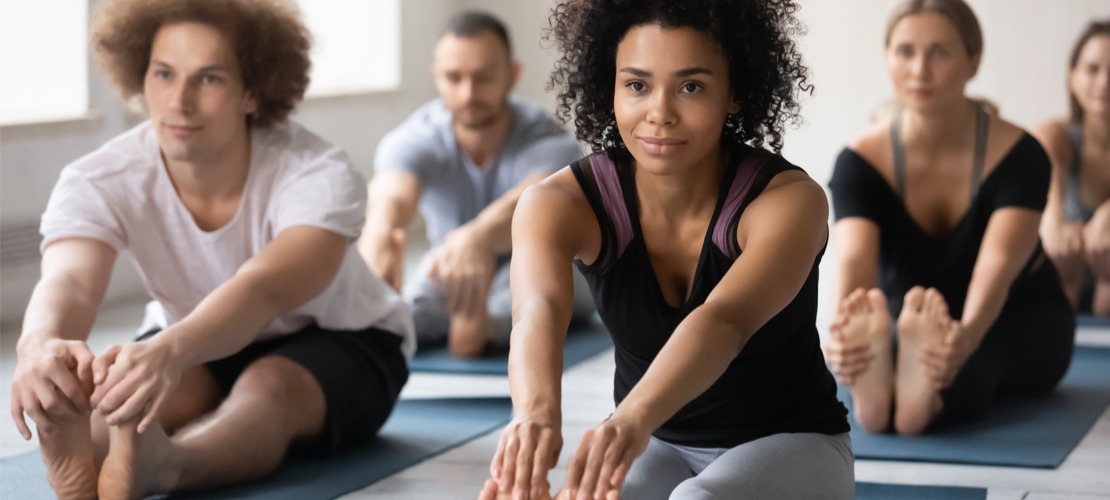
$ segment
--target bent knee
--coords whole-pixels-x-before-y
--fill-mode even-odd
[[[249,396],[253,399],[261,399],[281,405],[301,404],[298,402],[323,401],[323,393],[319,384],[309,370],[290,359],[280,356],[266,356],[250,364],[237,379],[232,390],[233,395]]]

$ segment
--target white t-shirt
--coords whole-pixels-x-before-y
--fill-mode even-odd
[[[346,236],[349,242],[342,266],[334,281],[319,296],[279,317],[261,331],[256,341],[294,332],[314,322],[326,330],[360,330],[372,326],[401,335],[404,354],[410,359],[416,347],[411,313],[397,294],[368,268],[354,247],[364,222],[367,197],[365,181],[341,149],[292,122],[252,130],[250,168],[235,217],[224,226],[209,233],[200,229],[178,196],[166,170],[152,125],[148,121],[106,143],[102,148],[64,167],[41,221],[42,248],[64,237],[87,237],[102,241],[119,251],[128,251],[135,261],[148,291],[156,300],[149,305],[140,333],[155,327],[165,328],[186,317],[213,290],[234,276],[243,263],[261,251],[285,228],[302,225],[318,227]]]

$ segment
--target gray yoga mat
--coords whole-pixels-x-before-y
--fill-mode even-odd
[[[987,490],[983,488],[974,488],[943,486],[927,486],[856,482],[856,500],[985,500],[987,496]]]
[[[205,493],[172,495],[167,498],[186,500],[328,500],[359,489],[501,427],[511,419],[512,407],[510,398],[460,398],[456,399],[417,399],[400,401],[377,438],[365,444],[319,458],[293,459],[284,464],[264,482]],[[0,460],[0,498],[29,500],[56,499],[46,480],[46,470],[37,451]]]
[[[1059,466],[1090,429],[1110,403],[1110,348],[1077,347],[1075,351],[1071,366],[1060,386],[1048,396],[999,402],[982,420],[932,430],[921,436],[906,439],[891,434],[871,436],[858,427],[850,413],[852,445],[856,458],[868,459],[994,465],[1039,468],[1054,468]],[[851,411],[851,401],[847,389],[840,387],[837,395]]]
[[[508,348],[492,352],[481,358],[466,360],[452,357],[445,345],[421,345],[409,367],[412,372],[496,375],[508,375]],[[565,369],[613,347],[612,339],[598,319],[579,326],[572,326],[568,332],[564,349],[564,369]]]

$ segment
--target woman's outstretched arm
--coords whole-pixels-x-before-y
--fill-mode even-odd
[[[1007,299],[1010,288],[1031,257],[1039,241],[1040,212],[1029,208],[1008,207],[996,210],[989,220],[973,270],[962,315],[958,320],[959,328],[953,329],[943,344],[926,347],[926,366],[938,389],[946,387],[954,381],[956,375],[970,356],[977,349],[986,333],[998,318]]]
[[[1070,166],[1073,160],[1071,146],[1067,137],[1066,125],[1058,120],[1045,124],[1032,132],[1045,150],[1052,164],[1052,172],[1047,201],[1040,226],[1040,234],[1046,253],[1056,266],[1060,274],[1065,293],[1074,308],[1078,308],[1082,284],[1082,278],[1086,265],[1084,261],[1084,223],[1068,220],[1064,207],[1067,180]]]
[[[561,426],[561,379],[563,367],[563,346],[573,307],[573,262],[577,258],[589,263],[595,259],[601,236],[596,218],[569,169],[564,169],[547,180],[528,188],[520,198],[512,222],[513,254],[511,264],[511,285],[514,323],[510,339],[509,372],[514,418],[503,433],[491,465],[491,478],[497,485],[493,492],[488,484],[482,498],[512,493],[512,498],[545,498],[549,495],[548,471],[556,465],[562,447]]]
[[[749,338],[794,299],[809,275],[815,260],[827,241],[828,206],[822,189],[801,172],[785,172],[778,175],[761,195],[750,204],[741,218],[737,232],[737,242],[743,251],[703,305],[695,309],[677,328],[644,375],[608,420],[586,433],[568,465],[564,490],[569,498],[577,498],[582,491],[598,499],[619,490],[632,463],[646,448],[650,434],[716,381],[740,352]]]

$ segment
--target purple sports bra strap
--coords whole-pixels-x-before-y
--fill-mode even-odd
[[[616,236],[616,251],[612,257],[617,258],[621,255],[633,238],[633,232],[619,177],[616,166],[605,152],[593,154],[588,157],[606,212],[614,228]]]
[[[733,259],[738,257],[732,249],[733,245],[729,245],[728,227],[736,217],[757,175],[774,155],[761,149],[753,148],[748,151],[738,167],[720,214],[717,219],[714,227],[712,237],[713,241],[722,252]]]

